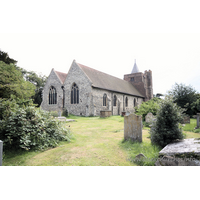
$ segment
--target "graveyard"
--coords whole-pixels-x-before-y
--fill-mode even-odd
[[[142,133],[142,142],[124,141],[124,117],[118,116],[112,116],[107,118],[91,117],[85,117],[69,116],[73,121],[65,122],[65,126],[70,128],[70,130],[73,135],[71,142],[65,141],[60,142],[56,148],[51,148],[44,151],[32,151],[6,152],[3,157],[3,166],[138,166],[145,165],[154,166],[155,162],[159,155],[161,148],[152,145],[150,139],[149,128],[143,126]],[[199,138],[200,134],[188,131],[184,131],[185,138]],[[144,162],[136,162],[135,157],[140,154],[142,154],[149,159]],[[186,124],[185,130],[190,130],[191,124]],[[195,126],[196,119],[191,119],[193,126]]]

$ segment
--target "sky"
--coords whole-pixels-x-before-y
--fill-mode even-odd
[[[200,93],[199,75],[200,71],[200,33],[198,25],[199,14],[197,1],[169,1],[165,2],[157,1],[130,1],[126,0],[120,1],[88,1],[90,0],[82,1],[78,0],[68,1],[16,1],[8,0],[2,4],[4,8],[0,16],[4,16],[0,30],[0,49],[8,53],[10,57],[18,61],[18,66],[48,76],[53,68],[58,71],[67,73],[74,59],[79,63],[109,74],[119,78],[123,79],[124,74],[130,74],[134,65],[135,59],[140,71],[152,70],[153,76],[153,94],[160,93],[165,94],[176,83],[181,83],[192,86]]]

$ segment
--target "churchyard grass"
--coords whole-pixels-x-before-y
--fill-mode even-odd
[[[151,145],[149,129],[144,127],[143,132],[143,143],[133,143],[129,141],[124,141],[124,118],[120,116],[113,116],[108,118],[90,117],[79,117],[70,115],[69,118],[75,120],[75,122],[67,122],[65,126],[70,126],[70,130],[73,135],[71,142],[60,142],[58,147],[46,150],[47,151],[32,151],[4,152],[3,166],[76,166],[127,166],[150,165],[154,165],[153,159],[157,159],[160,149]],[[140,154],[141,152],[149,159],[137,162],[134,159],[136,155]],[[187,132],[185,137],[190,138],[194,137],[199,139],[200,134]]]
[[[185,126],[183,128],[184,132],[185,131],[191,132],[200,133],[200,129],[195,129],[195,128],[197,125],[197,119],[190,119],[190,124],[185,124]]]

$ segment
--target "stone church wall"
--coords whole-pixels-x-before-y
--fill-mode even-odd
[[[42,109],[48,111],[59,111],[61,110],[63,105],[62,101],[63,95],[63,91],[61,87],[62,85],[59,79],[55,73],[53,69],[50,74],[43,90],[43,100],[41,106]],[[49,105],[49,91],[51,87],[52,86],[56,88],[57,96],[57,104],[51,105]]]
[[[100,111],[108,111],[106,110],[112,111],[112,114],[115,115],[121,115],[122,110],[123,111],[130,112],[134,112],[134,99],[136,99],[137,105],[140,105],[143,101],[143,99],[142,98],[138,98],[130,95],[126,95],[119,93],[113,92],[106,90],[94,88],[92,90],[93,101],[93,105],[96,107],[94,108],[93,109],[91,105],[91,110],[96,110],[96,115],[98,116],[100,115]],[[104,94],[107,94],[107,105],[105,106],[103,106],[103,98]],[[116,106],[114,106],[114,95],[116,95],[117,99]],[[128,107],[125,106],[125,100],[127,96],[128,98]]]
[[[90,110],[91,108],[91,84],[88,78],[81,69],[78,67],[74,61],[70,69],[64,84],[65,88],[65,106],[68,110],[68,112],[72,114],[77,115],[89,116],[91,112]],[[71,90],[72,86],[75,82],[76,83],[79,89],[79,104],[71,104]]]

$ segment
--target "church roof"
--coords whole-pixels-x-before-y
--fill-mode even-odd
[[[137,89],[129,82],[115,77],[99,71],[83,65],[78,63],[76,63],[84,72],[91,81],[93,87],[99,88],[111,91],[113,91],[121,93],[128,94],[140,97],[143,97]]]
[[[139,69],[136,63],[136,61],[135,59],[135,63],[133,68],[131,74],[134,73],[138,73],[139,71]]]
[[[66,73],[59,72],[54,70],[54,72],[55,72],[62,83],[63,85],[65,80],[66,79],[67,75]]]

